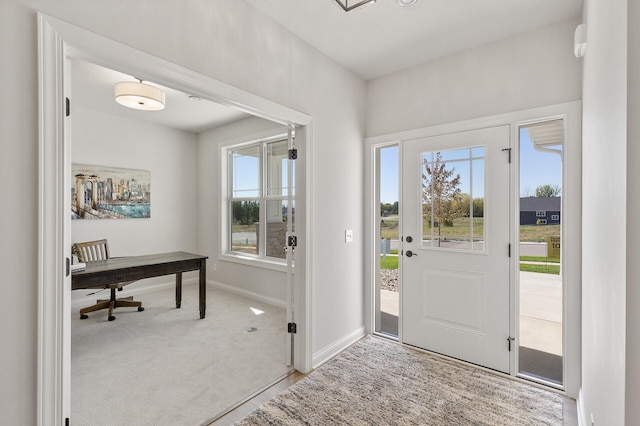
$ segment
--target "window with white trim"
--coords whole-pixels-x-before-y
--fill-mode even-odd
[[[228,191],[227,206],[228,210],[226,227],[228,236],[227,247],[227,254],[269,259],[277,261],[286,259],[286,240],[288,209],[288,173],[295,177],[294,166],[289,171],[288,148],[288,139],[283,137],[227,148],[228,162],[228,172],[227,179]],[[296,208],[292,207],[292,219]]]
[[[546,211],[536,211],[536,217],[546,217]]]

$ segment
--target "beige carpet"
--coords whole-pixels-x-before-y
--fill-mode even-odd
[[[120,308],[115,311],[116,321],[108,322],[106,311],[89,314],[90,319],[80,320],[76,309],[72,316],[71,425],[197,425],[204,424],[240,400],[285,375],[289,370],[285,365],[285,310],[208,287],[206,319],[199,320],[197,285],[183,287],[182,309],[175,309],[175,292],[173,287],[136,296],[146,309],[140,313],[134,308]],[[248,326],[257,328],[256,332],[246,333]],[[249,308],[259,309],[262,314]]]
[[[257,425],[492,425],[562,425],[562,401],[560,395],[527,385],[437,356],[420,352],[376,337],[366,337],[355,344],[237,423],[242,426]]]

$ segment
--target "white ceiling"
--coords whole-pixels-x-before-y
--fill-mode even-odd
[[[424,63],[428,61],[580,15],[582,11],[583,0],[420,0],[411,7],[399,7],[394,0],[380,0],[345,13],[333,0],[244,0],[276,21],[340,64],[367,80]],[[134,77],[74,58],[72,62],[73,103],[82,107],[196,133],[247,117],[246,113],[205,100],[195,101],[183,93],[151,83],[163,89],[167,98],[165,110],[152,112],[131,110],[116,103],[113,98],[114,83],[121,81],[135,81]]]
[[[149,82],[144,82],[160,88],[166,93],[166,108],[160,111],[139,111],[122,106],[114,101],[114,84],[121,81],[136,81],[134,77],[78,59],[73,59],[71,67],[73,104],[88,109],[107,113],[196,133],[235,121],[250,116],[245,113],[229,107],[205,100],[196,101],[190,98],[187,94]]]
[[[382,0],[345,12],[332,0],[244,0],[340,64],[367,80],[418,65],[432,60],[567,19],[581,15],[583,0],[419,0],[415,5],[408,7],[398,6],[395,0]]]

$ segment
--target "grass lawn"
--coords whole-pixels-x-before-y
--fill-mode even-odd
[[[398,269],[398,256],[387,256],[385,260],[381,255],[380,260],[380,268],[383,269]]]
[[[560,225],[520,225],[520,242],[546,242],[548,236],[557,236],[561,235]]]
[[[520,242],[546,242],[547,236],[556,236],[560,235],[560,225],[520,225]],[[470,218],[459,218],[453,221],[453,226],[443,226],[440,231],[442,236],[469,236],[469,222]],[[381,218],[381,238],[398,239],[398,216]],[[473,237],[482,237],[484,232],[484,218],[473,218]],[[423,221],[423,233],[428,236],[430,232],[429,221]],[[437,235],[439,229],[435,228],[433,232]]]
[[[560,235],[560,225],[522,225],[520,228],[520,242],[546,242],[547,236],[556,236]],[[520,263],[520,270],[530,272],[560,275],[560,259],[554,258],[527,256],[521,256],[520,261],[540,262],[545,264],[533,264]],[[459,218],[454,221],[453,226],[443,226],[440,231],[442,236],[452,237],[463,236],[469,236],[470,224],[470,218]],[[384,217],[381,222],[381,238],[398,239],[398,217]],[[473,237],[483,237],[484,227],[484,218],[473,218]],[[381,259],[381,269],[398,269],[398,257],[394,256],[388,256],[385,260]],[[430,227],[428,221],[423,221],[423,233],[428,236],[430,232]],[[437,235],[439,229],[434,229],[434,233]],[[390,252],[397,254],[397,249]]]
[[[556,263],[560,263],[560,259],[556,258],[539,257],[533,256],[520,256],[520,261],[530,261],[537,262]]]
[[[467,217],[463,218],[454,219],[452,226],[447,226],[443,225],[440,229],[436,228],[433,229],[434,235],[438,235],[439,231],[442,237],[455,237],[464,236],[468,237],[470,232],[470,218]],[[484,235],[484,218],[473,218],[473,236],[481,239]],[[429,221],[423,219],[423,235],[430,235],[431,229]]]
[[[530,264],[520,263],[520,271],[539,273],[560,275],[560,265],[554,264],[553,260],[559,261],[556,259],[551,259],[547,262],[551,264]],[[398,269],[398,256],[387,256],[385,260],[382,255],[380,258],[380,269]],[[547,259],[545,258],[526,257],[522,256],[521,260],[538,261],[537,259]]]
[[[381,219],[380,230],[381,234],[381,238],[387,239],[391,239],[395,240],[398,239],[398,216],[393,216],[391,217],[385,217]]]
[[[530,264],[520,263],[520,271],[539,273],[560,275],[560,266],[558,265]]]

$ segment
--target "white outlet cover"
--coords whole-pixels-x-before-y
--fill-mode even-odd
[[[346,230],[345,233],[345,242],[348,243],[353,242],[353,230]]]

